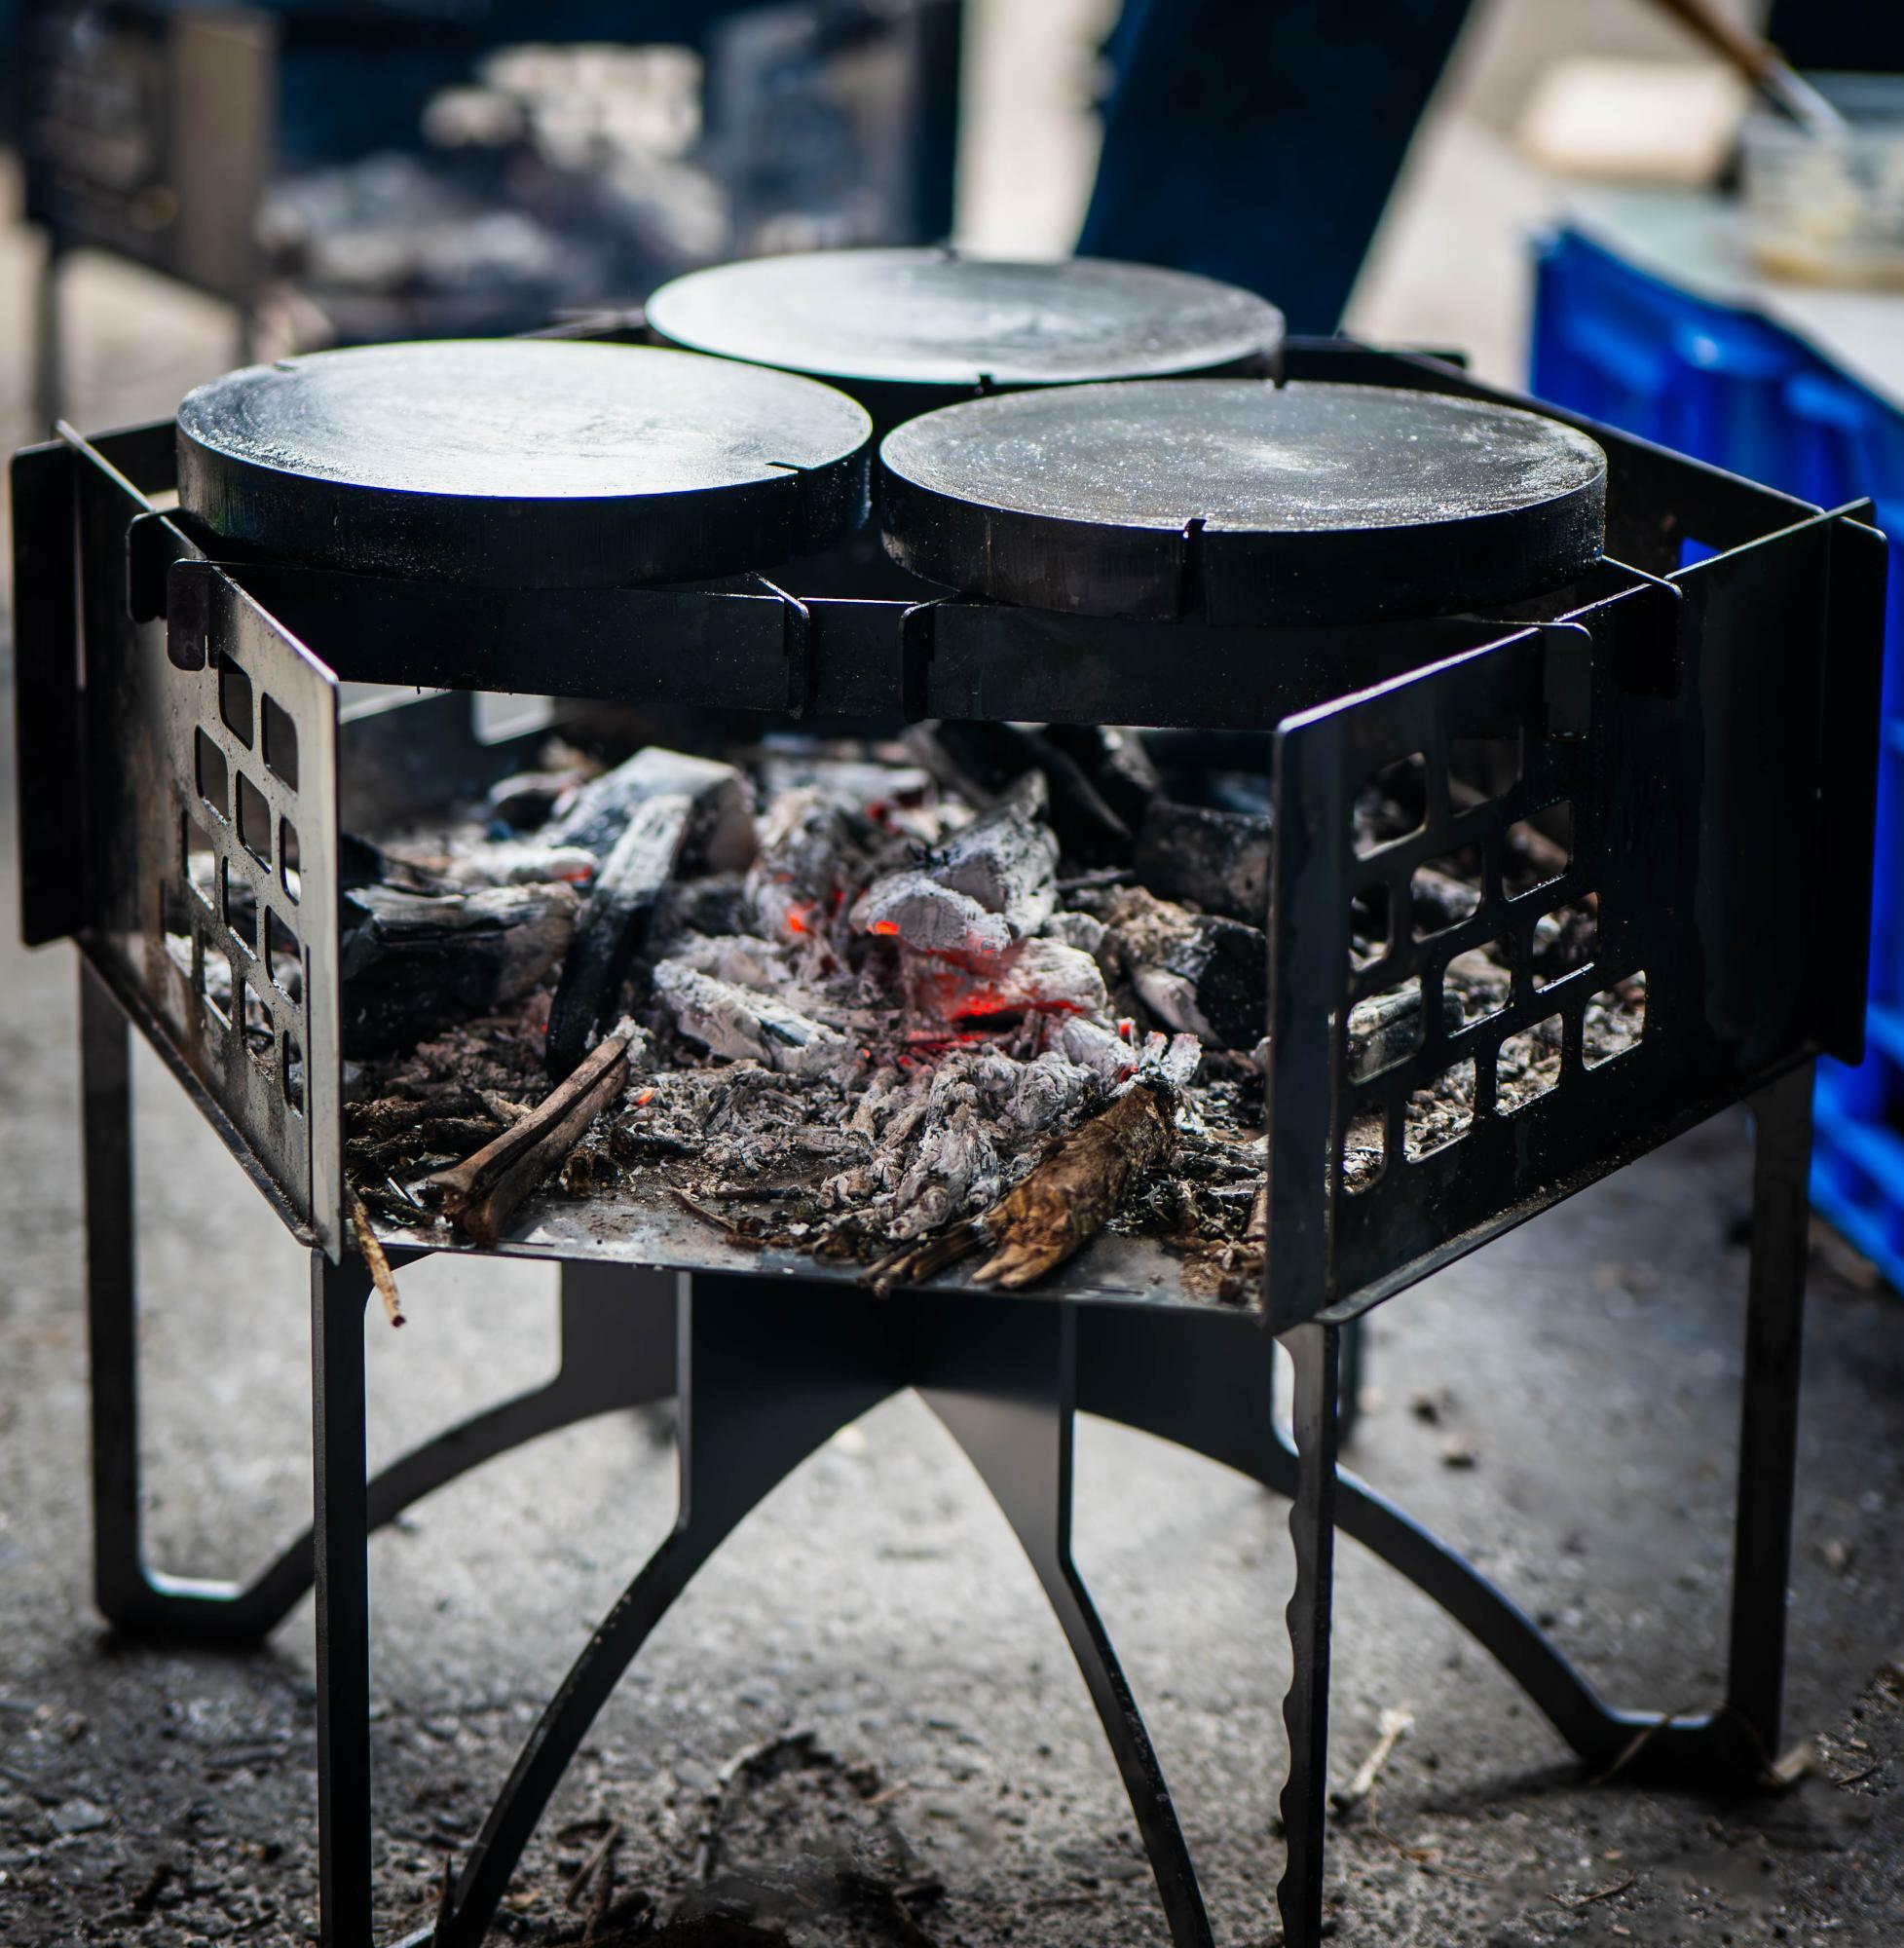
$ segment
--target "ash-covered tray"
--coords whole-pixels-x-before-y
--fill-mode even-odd
[[[450,578],[506,587],[603,587],[736,573],[830,545],[864,516],[871,420],[843,393],[789,374],[661,349],[539,340],[420,342],[319,353],[241,369],[189,393],[176,417],[179,508],[207,533],[275,559],[366,574]]]
[[[637,1259],[829,1270],[886,1289],[941,1275],[1033,1290],[1064,1265],[1066,1288],[1247,1301],[1259,1285],[1267,1230],[1263,1124],[1270,827],[1267,774],[1208,764],[1201,745],[1120,730],[936,724],[887,742],[779,738],[714,757],[650,746],[609,769],[557,744],[543,768],[504,779],[462,825],[348,847],[344,967],[347,1159],[355,1192],[395,1241],[560,1251],[580,1241]],[[1376,1071],[1422,1041],[1419,997],[1359,1003],[1347,1022],[1352,1059]],[[1483,950],[1452,960],[1441,993],[1457,1030],[1505,1004],[1512,969]],[[1411,1153],[1453,1141],[1473,1115],[1472,1083],[1443,1079],[1410,1105]],[[1562,1053],[1557,1023],[1498,1070],[1502,1107],[1549,1088]],[[1414,920],[1429,931],[1454,924],[1481,896],[1475,876],[1423,875]],[[1584,1029],[1597,1058],[1638,1039],[1645,999],[1638,992],[1596,1011]],[[1538,945],[1549,972],[1584,963],[1592,952],[1593,902]],[[1357,819],[1372,838],[1411,827],[1422,809],[1371,785]],[[1565,852],[1530,823],[1516,835],[1509,869],[1537,883]],[[1381,1140],[1349,1132],[1350,1187],[1380,1167]]]

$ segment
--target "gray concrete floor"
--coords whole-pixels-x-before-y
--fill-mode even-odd
[[[608,1818],[621,1822],[617,1888],[672,1900],[688,1886],[704,1791],[736,1751],[789,1731],[881,1778],[883,1837],[836,1770],[816,1766],[740,1795],[734,1850],[758,1866],[901,1834],[948,1891],[922,1918],[936,1943],[1162,1944],[1165,1936],[1112,1768],[1060,1638],[999,1516],[923,1407],[900,1398],[841,1436],[778,1492],[695,1585],[616,1695],[527,1859],[504,1923],[510,1938],[553,1942],[580,1927],[562,1892]],[[1895,1943],[1904,1939],[1904,1303],[1818,1264],[1811,1287],[1789,1730],[1822,1739],[1822,1769],[1788,1795],[1719,1802],[1586,1782],[1555,1737],[1459,1630],[1354,1545],[1343,1546],[1334,1773],[1345,1780],[1397,1705],[1414,1713],[1366,1817],[1335,1844],[1335,1938],[1344,1943]],[[107,1636],[90,1604],[72,955],[21,953],[0,925],[0,1942],[299,1940],[314,1928],[312,1664],[308,1603],[263,1651],[238,1657],[139,1647]],[[1616,1701],[1684,1710],[1711,1698],[1720,1679],[1744,1260],[1745,1129],[1728,1116],[1392,1304],[1376,1320],[1372,1396],[1354,1464],[1479,1557]],[[380,1916],[391,1934],[429,1914],[442,1862],[467,1844],[526,1728],[601,1611],[673,1517],[672,1446],[653,1419],[617,1415],[550,1439],[447,1489],[374,1543]],[[1288,1568],[1284,1507],[1224,1471],[1124,1431],[1088,1422],[1080,1435],[1079,1553],[1152,1724],[1227,1948],[1272,1941]],[[150,1530],[157,1562],[200,1574],[243,1574],[309,1513],[303,1261],[153,1061],[140,1062],[138,1101]],[[1446,113],[1429,130],[1360,304],[1372,329],[1479,344],[1484,370],[1513,378],[1519,229],[1544,197],[1482,117]],[[433,1262],[405,1277],[411,1326],[370,1335],[373,1462],[546,1370],[553,1356],[552,1280],[537,1270]],[[94,262],[72,274],[75,415],[94,427],[157,412],[231,356],[230,322],[215,309]],[[0,423],[23,428],[26,239],[0,227]],[[10,727],[1,727],[0,905],[14,897]],[[885,1941],[819,1916],[803,1939]]]

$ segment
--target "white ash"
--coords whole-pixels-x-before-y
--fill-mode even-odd
[[[998,955],[1038,930],[1056,910],[1057,837],[1016,797],[961,829],[922,860],[876,880],[853,907],[853,923],[863,931],[896,937],[917,952]]]
[[[575,845],[550,845],[538,841],[507,840],[461,845],[452,851],[443,869],[443,877],[458,886],[473,889],[554,882],[584,885],[596,876],[601,863],[596,853]]]
[[[653,968],[653,993],[668,1010],[680,1031],[706,1046],[712,1053],[731,1058],[752,1058],[792,1075],[810,1076],[842,1072],[855,1060],[856,1052],[844,1036],[765,993],[701,972],[685,960],[667,960]]]

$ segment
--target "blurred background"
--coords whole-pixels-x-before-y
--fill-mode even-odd
[[[0,430],[10,446],[39,429],[54,402],[90,427],[166,414],[186,387],[247,355],[392,337],[523,330],[565,311],[630,304],[676,270],[753,252],[951,238],[974,249],[1039,256],[1072,249],[1178,262],[1251,284],[1286,307],[1294,326],[1463,346],[1489,378],[1524,377],[1529,233],[1557,209],[1570,173],[1708,180],[1722,172],[1746,91],[1647,0],[1449,0],[1354,10],[1077,0],[650,0],[613,7],[590,0],[290,0],[250,8],[0,0],[6,162],[0,169]],[[1890,10],[1817,0],[1770,22],[1808,65],[1904,65]]]

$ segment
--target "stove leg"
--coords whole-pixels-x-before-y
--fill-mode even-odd
[[[1755,1765],[1766,1768],[1777,1756],[1781,1734],[1791,1544],[1796,1481],[1803,1314],[1809,1248],[1812,1071],[1809,1064],[1761,1092],[1752,1102],[1755,1126],[1754,1193],[1726,1719],[1741,1732]]]
[[[372,1935],[371,1779],[364,1355],[365,1306],[372,1287],[358,1259],[335,1267],[320,1251],[312,1253],[312,1301],[320,1939],[325,1948],[368,1948]]]
[[[1289,1747],[1288,1774],[1281,1801],[1288,1862],[1277,1892],[1286,1948],[1317,1948],[1323,1936],[1334,1528],[1340,1401],[1340,1329],[1313,1323],[1294,1329],[1283,1338],[1294,1365],[1294,1431],[1298,1470],[1289,1521],[1296,1574],[1287,1615],[1292,1657],[1291,1683],[1283,1707]]]
[[[316,1531],[306,1531],[246,1586],[171,1576],[148,1569],[143,1556],[138,1433],[137,1289],[129,1022],[110,992],[91,969],[82,966],[81,1043],[94,1533],[94,1596],[103,1617],[128,1635],[236,1643],[257,1642],[278,1626],[313,1585],[316,1574]],[[367,1526],[373,1531],[452,1480],[525,1442],[596,1414],[668,1398],[675,1392],[673,1277],[593,1265],[564,1268],[561,1299],[562,1361],[548,1385],[509,1399],[439,1434],[387,1467],[366,1486]]]
[[[674,1530],[635,1577],[591,1637],[527,1740],[455,1884],[448,1913],[406,1942],[405,1948],[475,1948],[483,1939],[525,1846],[589,1727],[649,1634],[714,1551],[777,1483],[836,1432],[894,1391],[900,1380],[891,1348],[892,1310],[871,1297],[844,1302],[837,1292],[803,1293],[793,1283],[709,1276],[683,1279],[679,1337],[681,1513]]]
[[[1346,1447],[1353,1441],[1360,1419],[1362,1394],[1367,1382],[1367,1339],[1370,1321],[1365,1314],[1344,1323],[1340,1330],[1340,1352],[1338,1436],[1340,1444]]]
[[[129,1025],[98,977],[81,966],[81,1047],[86,1253],[89,1326],[95,1600],[102,1614],[117,1627],[137,1628],[153,1595],[142,1562],[137,1410],[136,1281]]]
[[[940,1313],[943,1330],[921,1307],[922,1322],[936,1342],[923,1367],[922,1396],[971,1460],[1014,1529],[1066,1636],[1117,1761],[1154,1873],[1175,1948],[1211,1948],[1213,1938],[1185,1842],[1143,1719],[1071,1555],[1072,1482],[1076,1328],[1074,1308],[964,1298]]]

